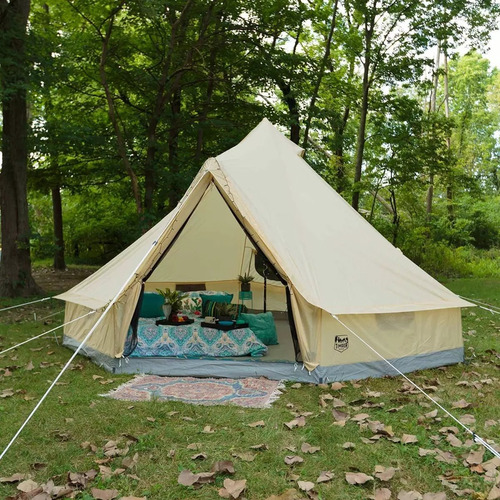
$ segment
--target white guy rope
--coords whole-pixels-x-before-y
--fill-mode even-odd
[[[355,332],[339,319],[336,315],[332,314],[332,317],[335,319],[372,351],[390,366],[413,386],[451,418],[467,432],[472,435],[474,441],[480,444],[497,457],[500,458],[500,453],[491,446],[454,416],[445,408],[434,399],[389,361],[382,355],[372,347]]]
[[[17,438],[41,405],[61,377],[90,337],[120,296],[127,287],[131,279],[135,276],[137,277],[137,271],[143,263],[149,256],[152,251],[157,244],[159,240],[166,230],[164,230],[158,239],[153,242],[150,248],[125,281],[123,285],[104,310],[100,317],[81,342],[73,354],[36,405],[14,436],[0,455],[0,462]]]
[[[17,348],[20,346],[32,341],[57,330],[58,329],[77,321],[87,316],[96,312],[94,309],[86,314],[72,320],[40,334],[27,340],[13,346],[0,352],[0,355]]]
[[[495,314],[500,314],[500,307],[492,305],[479,301],[478,300],[465,297],[459,295],[459,297],[468,301],[470,301],[474,303],[480,307],[480,308],[488,311]],[[489,307],[484,307],[484,306],[488,306]]]
[[[17,308],[28,305],[44,301],[52,299],[54,297],[46,297],[41,299],[25,303],[12,306],[0,309],[0,312],[12,309]]]

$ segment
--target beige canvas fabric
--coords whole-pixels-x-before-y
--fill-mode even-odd
[[[111,314],[89,341],[90,346],[105,354],[117,357],[122,355],[125,338],[143,280],[147,289],[161,288],[179,283],[205,283],[207,288],[238,293],[237,275],[249,270],[255,275],[253,264],[255,246],[259,247],[289,284],[299,343],[306,367],[311,370],[319,364],[328,365],[371,360],[372,354],[351,348],[349,355],[338,360],[338,351],[333,352],[333,338],[343,329],[330,315],[337,314],[368,336],[387,343],[386,357],[392,358],[462,346],[459,308],[470,305],[440,284],[408,259],[347,204],[302,158],[302,150],[287,139],[265,119],[240,144],[215,158],[207,161],[177,207],[145,235],[84,282],[58,297],[67,302],[67,319],[76,318],[81,311],[104,308],[115,296],[125,281],[129,283]],[[284,286],[273,281],[269,287],[269,307],[282,311],[285,306]],[[67,335],[81,341],[96,315],[64,328]],[[402,332],[398,342],[394,341],[396,333],[378,318],[391,316]],[[255,302],[262,300],[262,280],[258,279],[253,288]],[[147,253],[147,258],[134,274],[134,269]],[[411,344],[402,340],[415,336]],[[405,313],[415,314],[410,322]]]

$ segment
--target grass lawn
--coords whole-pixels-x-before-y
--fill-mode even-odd
[[[457,425],[439,411],[435,418],[431,412],[436,408],[421,395],[404,390],[402,378],[365,379],[337,390],[324,386],[286,384],[286,390],[270,410],[245,409],[229,406],[208,407],[164,402],[124,402],[99,397],[127,380],[131,376],[112,376],[84,358],[78,357],[0,463],[0,478],[19,472],[41,485],[52,478],[56,485],[66,484],[68,472],[84,472],[94,469],[99,473],[75,498],[92,499],[91,488],[117,490],[116,498],[131,496],[153,499],[217,499],[225,478],[247,479],[245,497],[249,499],[286,499],[307,498],[308,494],[299,490],[299,481],[310,481],[316,484],[309,497],[323,499],[367,499],[382,487],[390,490],[392,496],[378,492],[379,498],[397,498],[400,491],[444,492],[446,496],[425,498],[456,498],[451,489],[466,490],[462,497],[485,499],[500,478],[497,472],[466,462],[471,450],[481,450],[481,446],[467,442],[471,435],[461,431],[451,435],[441,428]],[[478,308],[462,310],[466,360],[464,364],[412,373],[409,377],[425,387],[448,409],[461,400],[472,406],[451,410],[459,418],[469,414],[470,426],[482,437],[500,442],[500,318]],[[3,450],[71,354],[51,334],[0,357],[0,452]],[[0,350],[54,327],[62,322],[62,302],[51,300],[36,305],[1,313]],[[445,284],[459,294],[500,306],[500,279],[456,279]],[[197,488],[182,486],[177,482],[180,471],[205,472],[218,460],[232,460],[235,474],[219,474],[213,483]],[[125,469],[122,456],[106,458],[103,448],[109,440],[117,441],[119,449],[129,448],[126,457],[131,458],[138,454],[137,463]],[[347,472],[361,472],[375,478],[362,485],[351,485],[346,480]],[[392,479],[384,481],[373,474],[377,465],[397,469]],[[338,425],[332,413],[334,403],[351,417],[344,425]],[[0,483],[0,498],[15,496],[17,483]],[[284,424],[300,414],[305,414],[305,425],[290,430]],[[393,434],[395,438],[414,435],[418,442],[405,444],[386,439]],[[371,439],[378,422],[386,425],[382,438]],[[321,471],[332,471],[333,479],[317,484]],[[302,463],[286,465],[285,456],[300,455]],[[305,442],[321,450],[306,454],[301,448]],[[421,455],[419,448],[451,453]],[[360,413],[369,414],[360,424],[352,419]],[[206,460],[192,460],[196,453],[206,453]],[[264,427],[248,427],[252,422],[264,420]],[[493,456],[487,451],[479,462],[489,461]],[[257,451],[250,446],[267,444],[267,449]],[[327,393],[345,403],[329,399],[320,400]],[[288,489],[294,489],[299,493],[283,495]],[[208,424],[215,432],[202,432]],[[2,300],[2,307],[15,303]],[[353,447],[343,448],[346,442],[354,443]],[[39,321],[32,322],[35,311]]]

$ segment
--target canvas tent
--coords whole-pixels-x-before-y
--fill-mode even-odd
[[[302,149],[283,136],[268,120],[264,119],[241,143],[217,157],[206,161],[177,207],[147,233],[94,274],[58,298],[66,301],[66,322],[94,309],[98,312],[65,327],[65,344],[76,347],[119,291],[123,290],[84,348],[87,354],[114,372],[145,372],[174,375],[239,376],[262,376],[314,382],[393,374],[392,369],[354,337],[331,315],[335,315],[403,372],[463,361],[463,349],[460,308],[472,305],[451,292],[410,261],[355,211],[302,159]],[[123,358],[125,340],[142,291],[184,283],[203,283],[207,290],[223,290],[238,293],[237,275],[248,270],[255,275],[255,257],[258,252],[280,275],[281,281],[269,281],[266,288],[268,308],[277,311],[288,311],[289,335],[296,339],[295,352],[284,359],[146,359]],[[262,301],[264,286],[261,279],[252,285],[257,305]]]

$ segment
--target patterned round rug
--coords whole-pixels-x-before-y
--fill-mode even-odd
[[[202,405],[213,405],[232,404],[243,407],[262,408],[269,407],[279,396],[284,387],[281,382],[264,378],[227,379],[221,378],[165,377],[154,375],[139,376],[124,384],[104,396],[120,400],[141,401],[159,400],[178,401],[186,403]]]

